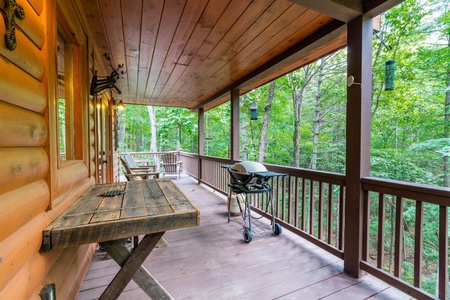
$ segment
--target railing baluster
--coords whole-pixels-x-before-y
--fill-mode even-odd
[[[400,279],[401,271],[402,252],[403,244],[403,199],[400,197],[396,197],[396,209],[395,232],[395,241],[394,272],[394,276],[399,277]]]
[[[362,222],[363,230],[362,254],[362,260],[367,261],[368,261],[369,238],[370,226],[369,222],[370,218],[370,201],[369,194],[367,191],[363,191],[363,218]]]
[[[448,218],[448,210],[446,206],[440,205],[439,208],[439,260],[438,275],[439,297],[441,299],[448,299],[449,294],[448,287],[449,282],[448,273],[448,227],[449,223]]]
[[[381,193],[379,195],[379,202],[378,223],[378,236],[377,257],[377,266],[378,268],[382,268],[384,264],[384,244],[385,238],[384,240],[385,232],[385,195]]]
[[[421,285],[422,271],[422,263],[423,241],[423,201],[417,201],[416,204],[415,230],[414,251],[414,286],[421,288],[422,284]]]
[[[299,226],[299,220],[298,215],[299,211],[298,208],[299,200],[298,202],[299,193],[298,189],[299,179],[298,177],[294,177],[294,216],[294,226],[297,227]]]
[[[344,218],[345,205],[344,198],[344,187],[342,186],[340,186],[339,199],[339,224],[338,228],[339,232],[339,240],[338,249],[343,250],[344,244],[344,240],[343,236],[344,232],[343,230]]]
[[[328,186],[328,225],[328,235],[327,240],[328,244],[332,244],[333,236],[333,225],[334,221],[333,214],[333,184],[329,183]]]
[[[320,180],[318,190],[319,188],[319,198],[318,217],[318,238],[322,240],[323,240],[323,182],[321,181]]]
[[[315,183],[311,178],[310,183],[310,194],[309,198],[310,202],[310,212],[309,233],[314,236],[314,215],[315,209],[314,204],[315,206],[314,199],[314,187]]]
[[[302,180],[302,224],[301,229],[306,232],[306,180],[304,177]]]

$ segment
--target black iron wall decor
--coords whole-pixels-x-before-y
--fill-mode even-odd
[[[4,41],[5,39],[6,48],[12,51],[16,49],[17,45],[15,33],[15,17],[21,20],[25,19],[25,14],[24,10],[22,6],[16,3],[16,0],[5,0],[5,6],[3,10],[2,9],[2,13],[4,20],[6,29]]]
[[[111,89],[115,91],[116,93],[121,94],[121,90],[119,88],[116,84],[116,83],[119,78],[119,71],[122,67],[123,69],[124,64],[118,65],[117,69],[115,69],[111,64],[110,56],[105,53],[103,56],[109,61],[110,61],[110,65],[112,69],[112,71],[110,75],[103,78],[104,79],[100,79],[97,75],[97,71],[94,72],[94,75],[91,81],[90,91],[90,95],[94,95],[106,89]],[[125,72],[120,70],[120,74],[125,74]]]

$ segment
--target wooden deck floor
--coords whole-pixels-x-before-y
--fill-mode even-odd
[[[342,267],[342,261],[286,230],[279,237],[267,232],[255,237],[251,243],[244,243],[242,235],[242,226],[234,222],[227,223],[226,205],[225,198],[200,186],[193,180],[186,176],[174,181],[201,211],[201,225],[197,227],[168,232],[164,236],[169,245],[165,247],[154,249],[146,261],[145,266],[170,294],[176,299],[325,299],[410,299],[412,298],[370,276],[354,279],[344,273]],[[97,251],[95,254],[79,294],[79,299],[97,299],[114,276],[119,268],[113,260],[108,258],[103,252]],[[148,299],[147,295],[132,281],[119,299]],[[268,224],[266,221],[254,220],[253,224],[260,222]]]

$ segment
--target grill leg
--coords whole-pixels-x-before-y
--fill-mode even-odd
[[[230,211],[231,203],[232,191],[230,187],[228,198],[228,224],[230,221]]]
[[[245,200],[246,210],[248,214],[248,224],[249,224],[248,228],[250,231],[251,233],[252,229],[251,218],[250,203],[249,198],[247,192],[245,195]]]

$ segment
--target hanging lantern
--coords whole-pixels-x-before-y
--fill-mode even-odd
[[[394,69],[395,61],[393,60],[387,60],[385,64],[385,90],[394,90]]]
[[[251,103],[250,106],[250,114],[251,120],[256,120],[258,119],[257,110],[257,103]]]

